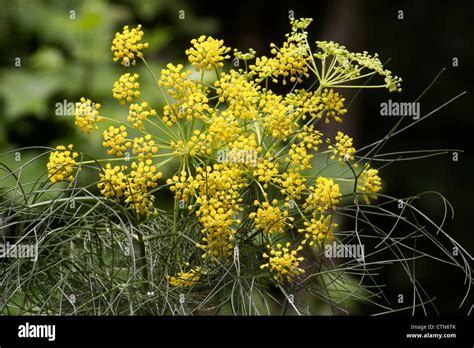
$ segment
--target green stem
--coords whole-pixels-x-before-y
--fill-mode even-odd
[[[140,232],[138,235],[138,240],[134,242],[138,245],[139,253],[139,257],[136,262],[140,265],[142,273],[142,275],[145,281],[143,285],[145,286],[148,282],[148,273],[146,257],[146,249],[144,240],[143,236]]]

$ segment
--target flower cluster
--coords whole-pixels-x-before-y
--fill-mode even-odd
[[[360,192],[365,193],[363,197],[366,204],[370,205],[370,199],[377,200],[377,193],[382,190],[381,180],[378,174],[378,170],[370,168],[370,166],[366,166],[360,175],[357,184],[357,188]]]
[[[142,162],[145,158],[152,159],[154,154],[158,153],[158,148],[155,142],[150,134],[148,134],[143,137],[137,137],[133,139],[132,152],[137,155],[138,159]]]
[[[324,212],[328,210],[333,210],[335,206],[339,203],[342,196],[340,192],[339,185],[334,183],[334,180],[322,177],[318,177],[316,181],[316,185],[309,188],[310,194],[303,205],[303,207],[309,210],[315,210],[319,212]]]
[[[293,171],[289,170],[289,171],[282,174],[281,176],[273,178],[273,182],[280,187],[280,193],[288,200],[293,199],[301,199],[302,194],[306,189],[306,179],[298,172]]]
[[[320,244],[325,242],[333,236],[331,229],[337,227],[337,224],[331,223],[333,216],[331,215],[323,216],[325,215],[320,215],[318,219],[315,215],[312,215],[310,221],[304,221],[304,228],[297,230],[301,233],[304,233],[304,239],[302,242],[303,245],[309,241],[308,245],[312,246],[316,244]]]
[[[124,106],[127,102],[130,103],[134,100],[134,97],[140,97],[140,90],[139,92],[140,85],[138,81],[139,75],[135,73],[132,76],[129,72],[120,76],[119,80],[115,82],[112,90],[114,98],[118,100]]]
[[[234,57],[245,62],[237,69],[224,69],[231,49],[221,40],[206,36],[191,40],[192,45],[186,52],[190,65],[168,63],[157,79],[141,52],[149,44],[141,42],[144,33],[139,26],[130,30],[128,26],[115,36],[112,46],[114,60],[124,65],[135,65],[138,57],[149,67],[152,82],[156,83],[165,103],[162,108],[152,107],[141,94],[138,73],[124,73],[112,88],[113,97],[123,105],[129,104],[123,122],[118,117],[110,118],[99,116],[100,105],[83,98],[76,108],[76,124],[85,133],[97,128],[101,120],[119,122],[104,129],[102,143],[111,159],[101,159],[98,188],[104,197],[123,206],[141,219],[152,219],[156,215],[155,200],[166,189],[173,195],[173,238],[180,236],[181,218],[195,234],[186,237],[186,241],[195,241],[196,266],[184,272],[180,265],[177,275],[167,275],[168,285],[175,287],[192,287],[210,267],[238,262],[239,251],[255,253],[243,259],[253,273],[264,271],[266,277],[279,284],[291,282],[305,273],[301,266],[305,249],[320,247],[333,237],[344,196],[363,197],[367,204],[377,197],[382,188],[378,171],[367,166],[358,175],[347,168],[332,165],[339,162],[356,168],[353,139],[339,130],[333,142],[327,138],[328,147],[324,149],[321,123],[331,123],[337,128],[347,113],[342,92],[345,87],[385,87],[392,91],[400,90],[400,79],[384,68],[377,55],[349,52],[345,47],[332,42],[319,41],[314,48],[309,43],[307,29],[312,19],[291,20],[291,29],[282,45],[271,44],[269,55],[259,55],[251,48],[247,54],[234,49]],[[53,182],[72,180],[73,169],[87,162],[77,162],[77,153],[70,147],[57,146],[51,154],[48,165],[49,179]],[[371,75],[383,76],[382,85],[369,85]],[[348,182],[354,192],[339,186],[339,182]],[[353,82],[365,79],[368,85],[355,86]],[[174,243],[179,264],[179,243]],[[272,87],[274,82],[282,84],[278,89]],[[265,244],[269,250],[263,253]]]
[[[249,81],[245,76],[240,74],[234,70],[231,70],[229,74],[223,73],[218,81],[215,82],[216,92],[219,97],[219,102],[222,103],[227,102],[229,112],[236,117],[242,120],[253,120],[257,112],[257,101],[259,97],[259,92],[260,86],[256,85],[253,81]]]
[[[174,103],[168,103],[163,110],[163,121],[169,128],[180,119],[185,119],[190,121],[196,118],[206,120],[209,115],[214,113],[208,104],[207,90],[204,86],[189,79],[192,72],[191,70],[183,71],[183,65],[179,64],[176,66],[170,63],[161,72],[161,77],[158,82],[160,86],[164,87],[169,95],[173,98]]]
[[[128,173],[128,166],[123,165],[119,165],[112,167],[111,163],[107,163],[105,168],[100,174],[100,180],[98,187],[104,197],[112,198],[135,210],[137,213],[148,216],[152,214],[156,215],[156,211],[153,207],[154,195],[150,194],[149,190],[157,187],[157,181],[162,177],[162,173],[157,171],[151,160],[133,162]]]
[[[292,32],[287,35],[287,39],[279,49],[274,43],[270,43],[271,53],[275,56],[271,58],[264,56],[256,58],[255,64],[250,66],[252,76],[258,76],[258,81],[269,78],[271,78],[273,82],[277,83],[280,76],[283,77],[282,85],[286,85],[288,76],[290,82],[296,82],[301,83],[304,78],[309,78],[308,68],[308,64],[310,57],[310,50],[307,41],[307,33],[305,29],[311,20],[305,21],[298,20],[296,21],[292,20]]]
[[[131,142],[127,141],[127,137],[128,135],[125,126],[122,125],[119,127],[110,126],[107,130],[104,130],[103,135],[104,140],[102,144],[105,148],[108,148],[107,153],[110,155],[115,155],[119,157],[123,156],[125,151],[131,146]]]
[[[370,75],[378,74],[384,78],[384,83],[381,87],[386,87],[390,92],[397,91],[401,91],[401,85],[402,79],[392,75],[391,71],[384,68],[377,54],[372,56],[367,52],[357,53],[353,53],[347,50],[345,46],[339,44],[331,41],[317,41],[316,43],[319,50],[314,56],[324,60],[330,57],[334,59],[334,65],[333,69],[336,74],[334,78],[328,81],[324,81],[326,85],[336,87],[360,78],[363,71],[371,70]]]
[[[240,196],[240,192],[246,185],[243,171],[236,166],[230,165],[226,163],[216,164],[212,167],[208,166],[205,168],[197,168],[197,174],[195,179],[199,187],[195,203],[198,207],[195,214],[202,226],[203,239],[203,243],[197,246],[205,250],[203,258],[208,256],[213,260],[225,260],[233,253],[236,228],[242,221],[235,217],[241,210],[239,204],[242,200]]]
[[[321,118],[324,113],[326,123],[329,123],[331,118],[338,122],[342,122],[341,116],[345,114],[347,111],[344,106],[345,99],[341,97],[340,93],[334,93],[333,89],[327,90],[329,89],[324,89],[321,95],[321,111],[315,116]]]
[[[200,266],[192,268],[187,272],[178,272],[176,276],[171,276],[167,275],[166,277],[170,285],[174,287],[190,287],[196,284],[200,280],[203,273],[204,273]],[[190,265],[188,261],[184,264],[189,267]]]
[[[301,142],[297,144],[292,144],[288,152],[288,156],[286,159],[287,161],[292,163],[295,167],[301,169],[299,170],[304,170],[311,167],[311,159],[315,155],[308,153],[306,145],[304,142]]]
[[[156,110],[150,108],[147,102],[143,102],[140,104],[131,104],[129,108],[129,112],[127,120],[133,127],[138,129],[144,131],[145,129],[143,121],[147,119],[150,116],[156,116],[157,114]]]
[[[68,181],[73,181],[74,178],[72,174],[77,163],[75,159],[79,154],[73,151],[73,145],[71,144],[67,147],[60,145],[56,147],[56,151],[51,152],[49,157],[49,161],[47,165],[48,173],[48,177],[50,181],[54,183],[67,180]]]
[[[193,46],[186,51],[190,63],[199,71],[202,69],[207,70],[211,70],[214,68],[218,68],[223,67],[223,61],[231,56],[227,54],[231,49],[223,45],[223,40],[217,40],[213,38],[202,35],[198,39],[194,39],[190,42]]]
[[[297,118],[306,119],[308,115],[313,118],[320,118],[321,112],[325,106],[321,102],[321,98],[318,94],[311,91],[307,91],[302,89],[299,89],[287,94],[285,98],[285,102],[289,105],[291,112],[295,114]]]
[[[281,95],[277,95],[270,91],[261,96],[259,105],[264,113],[264,124],[266,131],[268,131],[272,137],[284,140],[295,131],[295,115],[292,109],[283,103],[283,98]]]
[[[279,201],[275,199],[271,203],[267,202],[263,202],[257,212],[254,212],[249,215],[249,218],[255,220],[255,227],[267,233],[283,232],[287,224],[286,220],[291,220],[292,222],[293,218],[288,218],[288,211],[282,211],[277,205]],[[254,205],[258,206],[260,202],[255,200]]]
[[[199,189],[199,182],[202,178],[199,174],[195,180],[193,176],[188,176],[186,171],[182,170],[179,175],[175,175],[171,178],[167,179],[167,184],[170,185],[170,190],[174,193],[176,200],[181,200],[185,202],[189,202],[191,197],[195,194],[197,189]]]
[[[148,43],[142,43],[141,41],[144,33],[141,29],[141,25],[139,25],[135,28],[129,29],[129,26],[124,26],[122,33],[116,33],[115,37],[113,40],[111,49],[114,54],[114,62],[120,61],[121,64],[127,66],[132,65],[136,65],[136,58],[142,58],[143,56],[142,50],[148,47]]]
[[[263,183],[263,188],[267,189],[269,185],[272,181],[272,179],[278,175],[278,167],[276,163],[267,158],[260,158],[259,162],[256,169],[254,170],[253,174],[259,182]]]
[[[89,99],[81,97],[80,102],[77,102],[75,106],[75,123],[79,128],[81,132],[85,133],[89,133],[93,130],[99,130],[97,123],[103,121],[103,117],[99,115],[99,110],[102,106],[98,103],[94,103]]]
[[[277,283],[281,283],[285,281],[292,282],[295,277],[305,273],[304,269],[299,267],[300,262],[304,260],[304,258],[296,254],[304,248],[300,245],[295,250],[290,250],[290,244],[289,242],[284,246],[278,242],[275,249],[268,245],[269,253],[264,253],[263,257],[269,260],[266,264],[261,265],[260,269],[269,269],[273,276],[273,278]]]
[[[353,145],[353,139],[347,135],[341,132],[338,132],[335,138],[336,143],[333,145],[328,145],[328,149],[332,150],[333,154],[331,157],[332,160],[338,157],[339,162],[343,163],[346,161],[353,161],[354,157],[353,155],[356,151]],[[357,167],[357,163],[355,163],[353,167]]]

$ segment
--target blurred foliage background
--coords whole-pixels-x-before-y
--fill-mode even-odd
[[[289,28],[288,17],[290,10],[297,17],[311,17],[316,19],[310,29],[311,40],[337,40],[354,51],[378,52],[394,73],[404,78],[403,93],[389,96],[385,90],[375,90],[346,96],[348,101],[355,97],[345,121],[346,131],[356,139],[356,148],[382,138],[395,123],[395,119],[380,117],[380,103],[387,100],[412,101],[423,91],[442,68],[447,68],[421,101],[422,116],[466,89],[469,93],[388,143],[385,152],[421,149],[470,149],[473,122],[470,92],[474,70],[472,43],[472,23],[469,17],[474,11],[473,2],[410,1],[384,2],[375,0],[289,1],[272,4],[262,1],[243,1],[224,3],[215,1],[197,2],[181,0],[104,1],[52,0],[0,0],[0,154],[27,146],[51,146],[74,143],[78,149],[91,156],[100,157],[104,154],[99,131],[85,137],[75,129],[72,117],[55,115],[56,104],[65,101],[76,102],[82,95],[102,104],[104,114],[125,117],[125,111],[112,97],[112,85],[124,71],[123,67],[112,62],[110,47],[113,35],[125,25],[142,24],[150,47],[146,52],[147,59],[156,73],[169,61],[186,63],[184,51],[192,38],[202,34],[210,34],[224,39],[227,45],[242,50],[252,47],[260,54],[269,54],[269,42],[279,43]],[[437,157],[408,162],[397,162],[381,172],[387,194],[403,197],[430,190],[440,191],[455,207],[455,219],[448,223],[446,230],[472,253],[473,242],[470,206],[472,199],[472,152],[459,152],[459,162],[453,162],[451,153]],[[463,284],[458,274],[440,265],[436,269],[426,267],[417,275],[434,297],[449,298],[454,290],[457,297],[438,304],[441,313],[466,313],[465,309],[458,309],[460,286],[455,291],[450,284]],[[439,222],[443,211],[442,203],[434,199],[420,201],[421,207]],[[150,79],[142,78],[142,93],[152,105],[158,105],[160,101]],[[406,290],[398,288],[399,274],[382,274],[390,296]],[[31,165],[26,180],[45,172],[46,158]],[[16,166],[13,152],[0,160],[11,167]],[[36,151],[24,151],[23,158],[32,158]],[[143,65],[133,69],[145,76]],[[453,57],[459,58],[459,66],[453,67]],[[399,19],[401,9],[404,19]]]
[[[75,129],[73,117],[55,114],[57,103],[70,102],[74,103],[84,96],[102,104],[104,113],[116,117],[126,117],[125,111],[112,97],[111,89],[114,83],[126,68],[112,62],[110,47],[114,34],[125,25],[141,23],[146,27],[146,40],[151,44],[147,56],[154,70],[159,72],[163,63],[182,55],[173,42],[187,43],[196,32],[216,31],[217,21],[211,18],[197,18],[188,4],[181,1],[65,1],[58,0],[43,1],[18,0],[14,1],[2,1],[2,12],[0,16],[0,53],[1,57],[0,80],[1,115],[0,120],[0,149],[7,150],[30,146],[55,146],[59,144],[72,143],[85,152],[97,158],[105,153],[101,147],[101,132],[96,132],[87,136],[82,135]],[[153,105],[159,101],[152,83],[142,83],[142,92]],[[31,173],[44,172],[44,162],[36,161],[36,168],[30,166]],[[2,159],[8,164],[15,165],[13,155]],[[178,11],[185,11],[185,20],[179,19]],[[24,156],[31,157],[33,152],[27,151]],[[143,65],[136,70],[143,72]]]

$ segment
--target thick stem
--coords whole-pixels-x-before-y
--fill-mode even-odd
[[[141,268],[142,275],[144,279],[144,285],[148,283],[148,273],[146,255],[146,248],[144,239],[142,234],[140,232],[138,235],[138,240],[135,240],[134,242],[138,248],[139,253],[139,257],[137,260],[137,262]]]

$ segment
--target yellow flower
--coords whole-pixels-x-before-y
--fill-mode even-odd
[[[133,139],[133,143],[132,152],[138,155],[139,161],[143,161],[145,158],[150,159],[158,152],[158,148],[155,143],[150,134],[146,134],[145,137],[137,137]]]
[[[203,227],[201,231],[205,236],[203,239],[203,244],[197,244],[198,247],[206,251],[202,258],[209,256],[214,261],[226,260],[232,255],[234,246],[235,234],[234,223],[238,225],[241,221],[236,216],[241,209],[238,204],[242,201],[239,191],[247,186],[243,171],[236,166],[226,163],[216,164],[212,167],[208,166],[205,168],[198,167],[194,181],[198,184],[192,188],[196,190],[197,199],[195,204],[198,208],[195,213],[200,223]],[[194,209],[191,205],[188,209]]]
[[[73,181],[73,176],[71,175],[74,171],[74,167],[77,163],[75,159],[78,155],[78,153],[73,151],[73,145],[71,144],[67,147],[60,145],[56,147],[56,151],[50,153],[48,164],[47,162],[48,176],[49,180],[54,183],[61,181]]]
[[[208,121],[207,136],[207,140],[211,148],[220,148],[224,147],[235,139],[240,135],[242,130],[239,126],[238,122],[235,118],[231,112],[223,111],[220,115],[214,117]]]
[[[242,120],[254,120],[257,114],[259,93],[260,86],[257,85],[252,81],[247,80],[245,76],[239,73],[234,70],[230,70],[229,73],[223,73],[218,81],[215,82],[216,92],[219,97],[219,102],[222,103],[227,102],[228,106],[227,110],[231,112],[236,117]]]
[[[255,227],[258,229],[270,234],[279,232],[283,232],[287,224],[285,220],[293,221],[293,218],[288,218],[288,211],[281,211],[277,205],[279,200],[274,199],[271,203],[265,202],[261,203],[261,208],[258,208],[257,212],[249,213],[249,218],[255,221]],[[256,200],[253,205],[257,205],[260,203]]]
[[[81,132],[85,133],[89,133],[93,130],[97,130],[99,129],[95,122],[102,122],[104,118],[100,116],[98,111],[102,106],[98,103],[94,103],[89,99],[81,97],[80,102],[77,102],[75,108],[75,123],[79,128]]]
[[[263,187],[266,189],[271,181],[278,173],[278,165],[276,162],[266,158],[260,158],[256,168],[253,172],[253,176],[256,177],[259,182],[263,183]]]
[[[317,42],[317,52],[311,53],[306,29],[312,19],[291,20],[291,29],[282,45],[271,44],[269,56],[255,57],[255,50],[245,53],[235,50],[234,55],[242,66],[222,71],[225,61],[230,58],[230,49],[221,41],[204,35],[193,40],[186,54],[193,68],[187,69],[181,64],[167,64],[158,80],[151,74],[163,94],[164,104],[160,118],[147,102],[142,102],[138,73],[125,73],[113,84],[112,95],[123,105],[129,104],[127,123],[109,127],[104,131],[102,144],[113,158],[100,171],[97,187],[105,198],[135,214],[137,222],[156,214],[155,201],[162,188],[168,187],[180,212],[175,217],[174,229],[188,222],[190,231],[197,228],[199,236],[190,235],[205,262],[221,263],[227,269],[240,246],[248,259],[248,248],[260,245],[260,236],[270,242],[260,268],[269,272],[276,283],[291,282],[303,274],[301,250],[305,244],[321,246],[333,234],[335,210],[343,199],[337,179],[317,177],[312,187],[313,176],[303,175],[310,167],[324,135],[316,129],[321,120],[339,122],[347,112],[344,99],[336,90],[347,87],[364,87],[348,83],[377,74],[383,77],[385,84],[374,84],[367,87],[387,87],[390,91],[399,90],[401,80],[383,67],[378,57],[364,53],[351,53],[343,46],[330,42]],[[136,64],[149,44],[142,41],[144,33],[139,25],[135,28],[124,27],[122,32],[117,33],[112,43],[113,60],[126,66]],[[49,156],[48,177],[51,182],[72,181],[74,172],[82,162],[75,162],[79,154],[70,146],[57,146]],[[83,97],[76,106],[75,122],[82,132],[91,133],[105,117],[99,115],[100,106]],[[367,166],[359,174],[354,199],[363,196],[366,204],[376,199],[382,187],[378,171]],[[354,139],[339,131],[333,140],[327,139],[329,158],[343,163],[355,160]],[[205,271],[186,263],[179,271],[165,276],[170,286],[188,288],[198,283]],[[166,185],[159,182],[164,175],[157,169],[173,163],[180,166],[166,180]],[[295,84],[290,89],[276,88],[274,92],[268,85],[269,81]],[[297,230],[302,243],[294,246],[287,242]],[[129,159],[133,161],[126,165],[112,165]],[[170,152],[157,155],[159,149],[168,148]],[[314,81],[302,81],[314,72]],[[215,70],[217,78],[212,79],[213,74],[205,72]],[[155,127],[153,133],[144,123]],[[296,224],[293,214],[300,216]],[[276,245],[278,239],[286,241]],[[248,61],[255,58],[253,65]]]
[[[206,135],[204,134],[199,130],[195,130],[194,129],[193,134],[188,142],[187,147],[185,153],[187,153],[192,157],[196,156],[197,154],[202,155],[206,153],[209,153],[207,147],[206,139]]]
[[[304,223],[305,229],[299,229],[298,232],[305,234],[302,244],[306,244],[309,240],[309,245],[312,246],[316,243],[319,243],[327,241],[327,239],[332,238],[333,234],[330,230],[333,227],[337,227],[337,224],[331,223],[332,219],[332,215],[321,216],[317,219],[314,215],[309,222],[305,221]]]
[[[103,168],[100,174],[100,181],[97,185],[103,196],[110,198],[114,197],[118,198],[122,197],[127,189],[128,185],[128,179],[126,173],[128,167],[123,165],[119,166],[118,165],[113,167],[110,163],[107,163],[105,168]]]
[[[236,139],[228,143],[227,160],[239,166],[239,165],[245,168],[254,167],[258,164],[258,155],[263,149],[258,146],[256,137],[254,133],[243,133]]]
[[[277,83],[278,79],[273,75],[277,75],[278,63],[277,59],[273,58],[269,58],[265,56],[256,57],[255,64],[249,66],[250,72],[250,76],[254,77],[257,76],[255,80],[258,84],[259,83],[270,77],[272,82]]]
[[[328,85],[336,86],[339,85],[344,85],[349,81],[359,78],[364,70],[367,69],[372,70],[384,78],[385,86],[390,92],[397,91],[401,91],[401,85],[402,79],[392,75],[391,71],[384,69],[383,65],[376,54],[372,56],[367,52],[359,53],[353,53],[348,51],[345,46],[339,44],[331,41],[315,41],[320,50],[314,54],[315,57],[321,59],[326,59],[332,56],[336,63],[333,70],[339,73],[335,78],[324,82]]]
[[[301,139],[308,149],[313,149],[311,150],[317,151],[318,149],[318,145],[322,143],[322,142],[321,138],[323,134],[320,132],[314,129],[314,125],[304,125],[302,129],[298,132],[297,137],[299,139]]]
[[[249,47],[249,51],[245,53],[242,52],[236,49],[234,49],[234,56],[239,59],[246,60],[250,60],[254,58],[255,58],[256,51],[254,49],[250,48]]]
[[[163,121],[170,127],[180,119],[185,119],[190,121],[194,118],[201,119],[207,121],[209,116],[215,113],[208,104],[207,89],[208,88],[197,82],[187,79],[192,72],[191,70],[183,71],[183,65],[179,64],[175,66],[169,62],[166,69],[162,69],[160,78],[158,82],[160,86],[164,87],[169,95],[173,98],[175,102],[165,105],[163,111]]]
[[[120,199],[124,198],[123,202],[125,206],[134,209],[138,214],[146,216],[152,215],[157,215],[157,211],[153,207],[155,196],[148,191],[158,186],[157,181],[162,178],[162,173],[157,171],[151,160],[133,162],[131,166],[131,170],[129,174],[126,173],[128,167],[123,165],[112,167],[109,163],[100,175],[101,181],[96,185],[105,197]]]
[[[225,46],[223,40],[217,40],[213,38],[202,35],[198,39],[194,39],[190,42],[193,46],[186,51],[189,61],[196,69],[196,71],[200,71],[202,69],[207,70],[211,70],[216,67],[219,68],[223,66],[223,61],[231,56],[226,54],[231,50]]]
[[[307,152],[307,148],[304,142],[301,142],[297,144],[292,144],[290,149],[288,152],[288,156],[285,160],[288,162],[291,162],[297,171],[306,169],[311,167],[311,160],[314,155]]]
[[[110,155],[115,155],[119,157],[123,156],[124,152],[131,146],[131,143],[126,140],[128,135],[126,131],[126,127],[122,125],[118,128],[113,126],[111,126],[103,132],[103,136],[104,140],[102,144],[104,147],[109,148],[106,153]]]
[[[279,190],[282,194],[287,196],[286,199],[300,199],[302,192],[306,189],[305,183],[305,179],[299,172],[295,172],[290,170],[284,173],[279,177],[273,178],[273,182],[279,185],[281,189]]]
[[[194,130],[192,135],[186,144],[183,140],[173,141],[170,142],[170,146],[173,150],[173,154],[177,156],[181,156],[189,154],[192,158],[197,155],[211,154],[212,151],[208,148],[208,144],[206,140],[207,136],[199,130]]]
[[[218,261],[228,259],[233,253],[235,234],[235,230],[232,228],[233,218],[235,211],[229,202],[215,198],[209,198],[204,196],[198,198],[197,202],[200,206],[196,214],[200,223],[203,228],[201,232],[206,236],[202,238],[203,244],[197,244],[196,246],[206,251],[203,257],[210,256],[212,260]]]
[[[170,185],[170,191],[174,192],[174,196],[176,200],[182,200],[185,202],[189,202],[190,198],[195,195],[196,191],[199,187],[199,183],[196,179],[195,181],[193,176],[188,176],[186,171],[182,170],[179,176],[175,175],[171,178],[167,179],[167,184]]]
[[[119,101],[121,105],[125,105],[126,102],[131,103],[134,97],[140,96],[140,90],[139,92],[140,85],[138,81],[139,75],[135,73],[132,76],[129,72],[120,76],[119,80],[114,83],[113,91],[113,97]]]
[[[291,18],[290,23],[292,27],[292,34],[296,33],[298,30],[299,29],[303,30],[303,31],[310,25],[313,20],[312,18],[301,18],[297,19],[292,19]]]
[[[292,42],[284,42],[282,47],[278,48],[273,42],[270,46],[272,48],[271,53],[274,54],[277,62],[275,71],[273,73],[274,77],[283,76],[283,86],[287,83],[286,79],[289,77],[290,82],[295,82],[302,83],[302,77],[309,77],[308,71],[307,60],[309,56],[307,46]]]
[[[269,250],[269,254],[265,253],[263,255],[264,258],[268,259],[267,263],[260,266],[261,270],[266,268],[273,274],[273,278],[277,283],[281,283],[285,281],[292,282],[294,278],[304,273],[306,271],[299,267],[300,262],[305,258],[297,256],[298,251],[302,250],[302,246],[298,246],[295,250],[290,250],[290,244],[289,242],[284,246],[277,244],[276,249],[271,248],[270,245],[266,245]]]
[[[183,71],[184,66],[182,64],[174,65],[172,63],[168,63],[165,69],[161,69],[161,75],[159,81],[159,85],[163,87],[167,88],[167,92],[175,99],[178,99],[180,95],[184,94],[189,86],[190,81],[188,79],[189,75],[191,75],[193,71],[189,70]]]
[[[328,145],[328,149],[332,150],[333,154],[330,159],[334,160],[338,155],[338,159],[342,164],[346,161],[351,161],[355,159],[353,155],[356,151],[353,145],[353,139],[347,135],[343,134],[342,132],[338,131],[336,138],[335,136],[336,144],[334,145]],[[357,167],[357,163],[352,166]]]
[[[378,170],[374,169],[371,169],[369,165],[367,165],[362,172],[359,177],[357,181],[357,188],[360,192],[364,193],[364,199],[366,204],[370,205],[370,199],[377,199],[377,194],[382,188],[381,180],[378,174]]]
[[[303,20],[292,21],[292,29],[291,33],[286,35],[287,39],[279,49],[275,44],[271,43],[271,53],[275,56],[271,59],[264,56],[256,59],[255,64],[250,66],[250,76],[258,75],[257,82],[261,82],[264,79],[271,78],[274,83],[278,82],[278,77],[283,75],[283,85],[286,85],[288,76],[291,82],[303,82],[302,77],[309,77],[308,70],[308,63],[307,61],[310,57],[310,51],[306,40],[307,36],[306,28],[310,21],[309,19],[301,19]]]
[[[166,278],[171,286],[176,287],[190,287],[197,283],[201,278],[201,276],[205,273],[200,266],[192,268],[187,272],[178,272],[176,276],[171,276],[167,275]],[[184,264],[189,267],[190,265],[188,261]]]
[[[265,115],[263,120],[265,129],[274,137],[280,139],[284,139],[294,132],[295,122],[295,115],[292,109],[287,107],[283,102],[282,96],[273,94],[273,92],[269,91],[264,96],[263,94],[260,102],[260,106]]]
[[[299,89],[287,94],[285,98],[285,103],[289,105],[292,109],[297,118],[301,117],[302,120],[305,120],[308,114],[312,117],[317,117],[320,113],[324,106],[321,102],[320,96],[310,91],[307,91],[303,89]]]
[[[134,128],[141,130],[145,130],[143,122],[146,119],[150,116],[156,116],[157,114],[156,110],[150,108],[147,102],[143,102],[140,104],[131,104],[129,109],[129,113],[127,119],[128,122],[131,123]]]
[[[156,171],[156,167],[152,165],[152,161],[150,160],[145,161],[133,162],[131,166],[132,171],[130,173],[127,189],[124,193],[125,197],[124,203],[128,206],[132,207],[138,214],[149,216],[152,212],[155,216],[158,212],[152,208],[155,197],[153,194],[149,193],[149,189],[157,188],[157,181],[162,178],[162,173]]]
[[[141,25],[138,25],[137,27],[130,30],[128,26],[124,26],[122,33],[116,33],[112,43],[111,49],[114,54],[114,62],[120,61],[121,64],[127,66],[132,65],[136,65],[136,58],[143,58],[143,53],[141,52],[143,49],[148,47],[148,43],[141,43],[141,40],[144,33],[141,29]]]
[[[235,206],[240,195],[238,190],[245,188],[248,184],[245,177],[245,172],[236,165],[228,163],[222,163],[211,166],[206,166],[205,168],[197,167],[195,179],[198,183],[201,196],[209,195],[209,196],[214,197],[227,202]]]
[[[310,210],[315,210],[319,212],[324,212],[327,210],[334,210],[334,207],[339,203],[342,196],[339,189],[339,185],[334,183],[332,179],[321,177],[316,178],[316,187],[311,186],[309,189],[311,193],[306,199],[305,205],[303,203],[303,208]]]
[[[165,105],[163,111],[163,120],[169,127],[179,119],[185,119],[190,122],[194,118],[206,120],[208,116],[214,113],[208,104],[208,99],[205,91],[202,86],[199,86],[195,83],[191,82],[192,86],[187,90],[185,95],[178,99],[176,103]]]
[[[346,108],[345,110],[344,103],[345,99],[338,93],[334,93],[333,89],[327,90],[329,89],[324,89],[322,94],[320,98],[321,107],[321,111],[316,114],[316,117],[321,118],[324,114],[325,118],[325,123],[329,123],[331,117],[338,122],[342,122],[341,116],[348,112]]]

